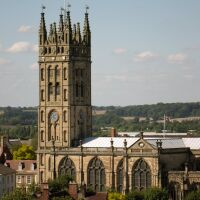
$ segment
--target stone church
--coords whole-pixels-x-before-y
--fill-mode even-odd
[[[91,94],[91,33],[88,16],[88,12],[86,11],[84,20],[83,31],[81,31],[80,22],[71,26],[70,12],[66,9],[60,14],[58,26],[56,23],[51,24],[48,33],[45,22],[45,15],[42,11],[39,32],[39,114],[38,125],[39,129],[38,140],[38,175],[40,184],[44,183],[63,174],[68,174],[81,186],[83,185],[96,191],[104,191],[109,189],[113,189],[120,192],[126,193],[135,188],[141,190],[150,187],[165,187],[169,189],[171,198],[175,200],[182,199],[187,192],[200,187],[200,138],[196,137],[173,138],[155,137],[151,138],[145,137],[141,133],[140,137],[113,137],[100,137],[96,138],[92,137],[92,117]]]

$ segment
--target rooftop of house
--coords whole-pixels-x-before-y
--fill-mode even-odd
[[[35,160],[6,160],[5,164],[3,164],[11,168],[12,169],[16,170],[17,172],[21,171],[26,172],[35,172],[37,169],[37,161]]]
[[[0,175],[6,175],[16,173],[16,171],[15,170],[8,167],[4,165],[0,164]]]

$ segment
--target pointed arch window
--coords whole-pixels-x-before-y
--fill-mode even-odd
[[[136,162],[137,163],[133,166],[132,173],[132,188],[134,189],[138,189],[140,190],[145,189],[151,187],[151,171],[149,165],[142,159],[140,159],[140,160]]]
[[[94,190],[98,192],[99,191],[104,191],[105,189],[105,168],[102,161],[100,159],[96,158],[94,158],[94,159],[90,161],[88,168],[88,185]]]
[[[63,175],[67,175],[71,177],[74,180],[76,180],[76,171],[75,166],[73,162],[70,158],[66,157],[64,158],[60,161],[60,162],[58,170],[59,176]]]
[[[123,170],[124,169],[123,166],[123,160],[121,160],[118,165],[117,170],[117,190],[118,192],[122,192],[123,188],[123,183],[124,179]]]

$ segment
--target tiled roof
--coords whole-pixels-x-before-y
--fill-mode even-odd
[[[16,171],[12,169],[1,164],[0,165],[0,174],[4,175],[16,173]]]

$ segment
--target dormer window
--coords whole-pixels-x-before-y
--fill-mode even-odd
[[[32,163],[31,165],[31,169],[33,172],[36,168],[36,163]]]
[[[20,162],[18,166],[18,170],[23,170],[24,166],[24,163]]]
[[[10,167],[10,163],[5,163],[6,168],[7,167]]]

